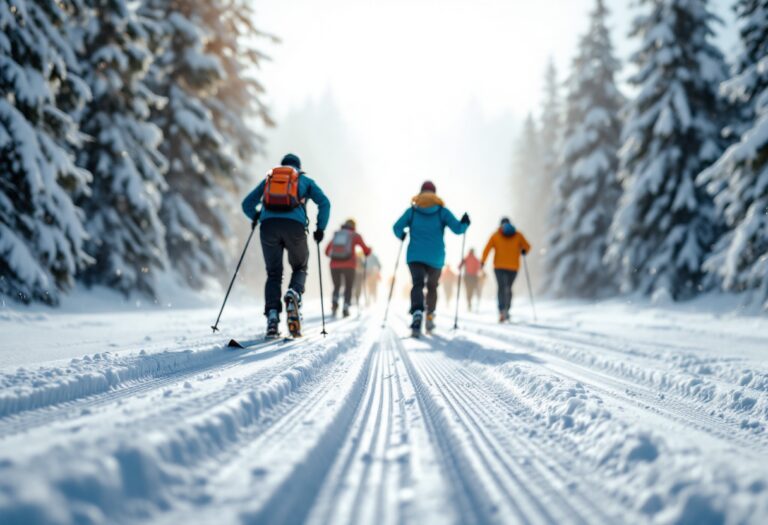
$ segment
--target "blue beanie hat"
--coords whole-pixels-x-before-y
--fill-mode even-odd
[[[281,162],[281,166],[289,166],[293,167],[298,170],[301,170],[301,163],[300,158],[296,155],[291,153],[287,153],[283,158]]]

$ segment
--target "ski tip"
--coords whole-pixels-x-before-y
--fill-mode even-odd
[[[233,339],[231,339],[228,344],[227,347],[232,348],[238,348],[242,349],[245,348],[244,346],[237,341]]]

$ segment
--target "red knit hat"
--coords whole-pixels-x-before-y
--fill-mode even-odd
[[[426,181],[422,184],[421,188],[421,192],[427,192],[436,193],[436,187],[434,183],[430,181]]]

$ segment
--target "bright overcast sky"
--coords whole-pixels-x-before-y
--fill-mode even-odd
[[[275,62],[266,68],[265,81],[277,114],[329,89],[338,100],[343,111],[356,124],[396,120],[401,112],[413,117],[442,118],[448,113],[459,111],[472,99],[478,100],[485,111],[491,113],[509,111],[518,116],[538,106],[543,65],[551,55],[564,73],[573,55],[575,43],[586,27],[592,0],[255,0],[260,27],[279,36],[284,42],[268,50]],[[614,37],[620,56],[625,57],[633,49],[626,36],[634,10],[631,0],[608,0]],[[732,22],[729,0],[712,1],[721,16]],[[725,52],[733,51],[734,38],[724,39]]]

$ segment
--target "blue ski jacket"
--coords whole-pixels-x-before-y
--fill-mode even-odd
[[[302,172],[299,181],[298,195],[302,202],[306,202],[307,199],[312,200],[318,206],[317,229],[326,230],[329,221],[331,205],[330,201],[317,184]],[[292,210],[286,211],[274,211],[263,208],[260,217],[261,222],[276,218],[291,219],[308,226],[308,217],[304,206],[300,206]],[[266,182],[266,178],[242,201],[242,208],[246,216],[253,220],[256,215],[256,208],[262,199]]]
[[[407,263],[422,263],[434,268],[443,268],[445,261],[444,229],[447,227],[456,234],[462,234],[467,230],[468,225],[461,223],[444,205],[442,200],[433,193],[422,193],[414,198],[412,207],[405,211],[393,227],[394,234],[401,239],[407,227],[409,230],[410,239],[407,252]]]

